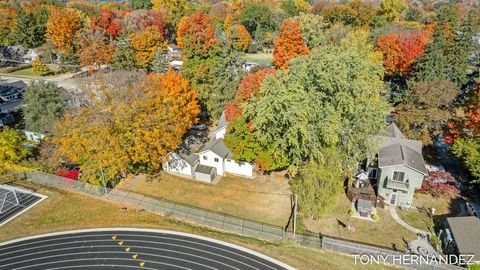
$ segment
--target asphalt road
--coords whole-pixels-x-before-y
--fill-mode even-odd
[[[0,269],[4,270],[11,269],[130,269],[193,269],[197,270],[210,269],[294,269],[286,265],[258,253],[233,245],[207,238],[186,234],[164,231],[149,230],[133,231],[125,229],[103,230],[70,232],[53,235],[48,235],[6,243],[0,243]]]

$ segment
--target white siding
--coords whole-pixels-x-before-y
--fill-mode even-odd
[[[216,169],[217,175],[223,175],[225,174],[224,165],[224,160],[213,152],[209,150],[200,154],[199,155],[199,164],[217,168]]]
[[[166,171],[182,174],[190,176],[193,176],[193,171],[191,165],[188,163],[177,154],[173,153],[174,154],[169,154],[169,161],[164,164],[163,169]]]
[[[226,131],[226,127],[224,127],[216,131],[215,132],[215,138],[218,139],[223,139],[225,137]]]
[[[238,163],[235,161],[230,159],[226,159],[225,162],[225,166],[226,172],[233,174],[250,177],[254,176],[253,175],[253,169],[254,165],[252,163],[242,162],[238,162]]]

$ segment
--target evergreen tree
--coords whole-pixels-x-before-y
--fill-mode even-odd
[[[459,31],[455,31],[453,39],[452,49],[448,53],[448,61],[449,65],[448,72],[448,77],[460,87],[467,82],[467,76],[466,72],[468,67],[467,61],[472,53],[474,44],[473,37],[474,33],[473,28],[473,19],[470,15],[467,20],[460,27]]]
[[[17,16],[15,32],[15,37],[18,43],[20,43],[23,47],[28,48],[34,48],[39,46],[45,43],[46,23],[48,17],[48,13],[45,9],[40,9],[36,14],[30,13],[26,13],[20,9]]]
[[[447,75],[446,73],[448,65],[448,59],[445,53],[445,49],[447,46],[447,40],[444,31],[443,27],[437,26],[433,34],[433,42],[426,46],[425,53],[421,57],[417,58],[415,71],[413,75],[413,80],[418,82],[419,81],[438,81],[447,79]]]
[[[112,66],[115,68],[123,69],[128,70],[135,70],[136,68],[136,56],[134,51],[131,45],[130,46],[130,41],[128,37],[128,35],[123,35],[117,43],[117,49],[113,55]]]
[[[159,48],[157,51],[157,52],[153,65],[152,70],[157,73],[165,73],[169,68],[169,61],[168,56],[167,54],[163,52],[163,50]]]

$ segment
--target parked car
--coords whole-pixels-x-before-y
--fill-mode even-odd
[[[466,202],[466,209],[467,213],[471,216],[480,217],[480,206],[474,203],[468,202]]]
[[[206,129],[206,125],[202,123],[195,123],[197,124],[193,124],[192,129],[196,130],[200,130],[201,131]]]

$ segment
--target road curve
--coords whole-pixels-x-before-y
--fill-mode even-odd
[[[113,269],[117,270],[130,269],[192,269],[197,270],[209,269],[234,269],[238,270],[249,269],[273,270],[278,269],[293,269],[292,267],[261,254],[239,246],[216,240],[191,234],[162,230],[122,228],[102,228],[61,232],[28,237],[7,242],[0,243],[0,269]]]

